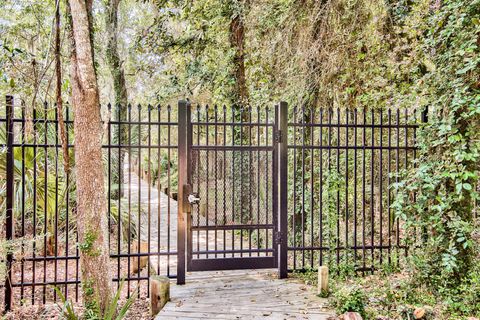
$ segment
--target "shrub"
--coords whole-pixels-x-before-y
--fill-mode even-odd
[[[339,290],[334,294],[333,303],[337,314],[342,314],[346,312],[358,312],[366,320],[366,313],[365,309],[366,301],[366,296],[360,288],[355,286],[350,287],[344,287]]]

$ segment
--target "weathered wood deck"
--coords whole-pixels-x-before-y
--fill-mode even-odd
[[[326,308],[326,300],[316,296],[314,288],[306,286],[293,279],[280,280],[276,278],[276,270],[240,270],[236,271],[216,271],[187,273],[186,285],[179,286],[172,283],[171,292],[171,300],[158,315],[156,319],[160,320],[167,319],[320,319],[326,319],[332,315]]]
[[[230,271],[187,272],[186,285],[178,286],[173,279],[171,285],[171,300],[155,319],[310,319],[326,319],[331,315],[325,307],[327,301],[316,296],[314,288],[306,286],[294,279],[277,280],[276,270],[240,270]],[[171,250],[176,250],[177,210],[177,203],[132,173],[130,177],[130,183],[125,186],[125,190],[130,189],[132,201],[142,204],[145,213],[141,215],[141,221],[140,234],[143,241],[150,239],[150,250],[155,251],[159,246],[161,250],[167,249],[165,245],[169,242]],[[151,266],[159,266],[162,271],[168,267],[175,272],[176,264],[176,259],[158,261],[157,257],[151,256],[150,260]],[[202,248],[208,244],[213,247],[215,245],[213,236],[208,239],[202,234],[198,240]],[[167,240],[170,232],[170,242]]]

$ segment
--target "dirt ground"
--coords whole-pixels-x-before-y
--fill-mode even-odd
[[[44,305],[39,304],[19,306],[15,307],[14,310],[6,314],[4,319],[8,320],[29,319],[65,319],[62,315],[62,302],[55,303],[49,302]],[[147,298],[147,285],[146,281],[142,281],[140,289],[140,295],[130,309],[127,314],[125,319],[132,320],[142,320],[151,319],[149,312],[149,298]],[[73,304],[77,315],[81,315],[83,311],[80,301]],[[125,303],[126,298],[123,298],[118,305],[121,306]]]
[[[55,303],[53,286],[48,286],[39,285],[35,286],[34,304],[32,304],[32,287],[25,287],[22,294],[21,286],[14,288],[13,297],[14,304],[13,310],[5,315],[5,319],[11,320],[24,319],[63,319],[62,314],[62,301],[57,297]],[[146,280],[137,281],[132,279],[129,288],[126,282],[123,288],[119,306],[123,305],[126,299],[127,291],[133,292],[137,287],[137,283],[139,283],[140,294],[128,313],[126,319],[138,320],[150,319],[149,314],[149,298],[147,298],[148,288],[148,284]],[[83,310],[81,306],[81,286],[74,284],[68,284],[68,298],[73,304],[77,314],[81,314]],[[70,261],[68,271],[68,279],[72,280],[76,278],[76,261]],[[32,277],[32,264],[24,265],[24,274],[26,282],[30,282]],[[39,283],[43,281],[43,263],[37,265],[36,276],[36,282]],[[121,266],[121,277],[125,277],[127,272],[128,265],[127,259],[122,259]],[[46,276],[47,282],[53,279],[53,268],[49,264],[54,262],[47,262],[47,272]],[[57,280],[61,281],[65,278],[64,271],[64,265],[58,264],[58,269]],[[117,265],[116,260],[112,262],[112,270],[114,270],[114,276],[116,276]],[[4,300],[4,291],[2,287],[0,291],[0,302]],[[145,267],[141,272],[139,276],[144,277],[148,275]],[[66,286],[58,285],[59,289],[64,292]],[[20,275],[20,269],[14,270],[14,274]],[[139,274],[130,274],[133,279]],[[45,304],[43,304],[43,299],[45,291]]]

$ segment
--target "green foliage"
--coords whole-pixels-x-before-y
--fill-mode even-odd
[[[478,196],[475,186],[478,180],[478,165],[480,158],[478,139],[479,137],[480,93],[477,81],[480,77],[478,66],[480,59],[478,18],[480,18],[479,1],[445,1],[441,6],[426,17],[422,29],[425,35],[417,54],[419,59],[427,59],[434,67],[419,74],[415,90],[418,100],[425,106],[429,107],[431,116],[428,123],[421,132],[418,142],[420,150],[417,167],[404,174],[402,182],[397,185],[400,194],[394,205],[400,218],[406,221],[407,238],[411,247],[411,260],[417,279],[438,288],[439,293],[447,293],[446,288],[456,288],[470,277],[474,261],[478,254],[478,242],[473,239],[475,224],[473,216],[473,205]]]
[[[87,230],[85,233],[84,237],[84,241],[78,244],[79,250],[83,252],[84,254],[92,257],[99,256],[100,254],[100,249],[95,247],[95,243],[98,237],[98,230],[95,231],[91,230]]]
[[[59,304],[64,316],[68,320],[76,320],[80,319],[95,320],[120,320],[125,318],[126,314],[136,300],[138,296],[138,289],[135,289],[134,293],[128,298],[120,309],[118,309],[118,305],[121,293],[125,283],[125,280],[122,280],[118,289],[114,297],[107,307],[106,310],[105,315],[102,316],[98,314],[98,311],[92,311],[92,308],[86,308],[85,314],[81,317],[76,314],[75,310],[71,301],[66,299],[63,293],[60,289],[56,287],[54,288],[62,303],[61,305]]]
[[[63,314],[67,320],[76,320],[80,318],[76,315],[76,314],[72,304],[70,300],[67,300],[65,296],[61,290],[57,287],[53,287],[62,302],[62,305],[59,305],[63,313]]]
[[[362,290],[359,287],[354,286],[350,287],[345,287],[335,292],[333,302],[337,314],[342,314],[346,312],[357,312],[365,319],[367,319],[366,314],[365,308],[366,302],[366,297]]]
[[[458,285],[449,287],[439,286],[440,296],[438,299],[443,306],[443,314],[452,319],[462,319],[466,316],[471,316],[480,317],[480,268],[477,263],[470,272],[468,276],[462,278],[460,283]]]
[[[229,35],[230,20],[235,16],[243,14],[243,1],[229,1],[207,0],[198,1],[184,0],[172,0],[170,1],[160,1],[156,3],[160,10],[153,26],[146,37],[139,37],[136,44],[136,49],[145,52],[154,52],[158,55],[166,55],[168,59],[165,86],[158,94],[163,98],[170,98],[174,93],[186,96],[198,96],[208,92],[209,98],[224,103],[232,100],[235,81],[233,67],[234,52],[230,46]]]
[[[479,274],[477,269],[471,275],[468,280],[457,288],[447,288],[448,291],[439,296],[437,289],[430,286],[412,281],[412,275],[401,273],[386,275],[378,273],[374,276],[345,279],[334,278],[331,282],[332,291],[336,293],[331,299],[333,305],[337,308],[341,306],[340,301],[347,301],[351,291],[360,288],[366,297],[364,307],[367,318],[375,318],[381,316],[396,319],[406,320],[413,319],[413,313],[416,308],[420,307],[425,309],[427,313],[427,319],[437,319],[441,320],[462,319],[480,315],[478,307],[479,299]],[[336,312],[344,312],[343,309]]]
[[[20,94],[30,109],[39,103],[41,98],[48,97],[51,89],[51,79],[53,72],[53,54],[49,53],[53,45],[52,29],[55,9],[55,1],[51,0],[41,1],[19,0],[17,1],[4,1],[0,4],[2,11],[0,22],[0,94],[2,98],[7,94],[11,93]]]
[[[37,223],[35,232],[38,239],[33,239],[32,235],[27,233],[24,240],[35,240],[42,244],[40,237],[48,238],[49,245],[45,250],[53,250],[55,229],[60,230],[66,228],[67,205],[70,209],[74,207],[75,199],[74,192],[74,180],[70,179],[68,183],[62,172],[62,166],[59,154],[50,150],[46,152],[38,148],[28,147],[20,148],[16,147],[13,152],[14,162],[14,223],[19,225],[22,221],[33,220],[34,215]],[[6,158],[7,148],[2,148],[0,152],[0,210],[5,213],[6,199]],[[53,131],[49,129],[46,133],[42,127],[37,131],[39,135],[47,134],[49,142],[53,140]],[[6,130],[0,130],[0,143],[6,143]],[[22,246],[22,254],[26,254],[30,247]],[[10,244],[17,249],[17,243]],[[75,220],[70,213],[70,221]],[[58,172],[54,169],[58,163]],[[54,253],[46,251],[49,255]],[[54,219],[57,214],[58,220]]]

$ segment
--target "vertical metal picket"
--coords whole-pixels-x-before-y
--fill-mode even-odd
[[[278,192],[279,206],[278,205],[279,225],[278,229],[280,234],[279,241],[278,263],[279,273],[279,278],[287,278],[287,264],[288,256],[287,251],[288,219],[287,193],[288,183],[288,104],[285,102],[280,102],[279,107],[279,120],[278,124],[279,136],[280,137],[278,145],[278,174],[279,188]]]
[[[14,152],[13,148],[14,138],[14,98],[10,95],[6,95],[6,130],[7,140],[6,169],[6,240],[8,241],[13,239],[13,211],[14,189]],[[6,267],[5,292],[4,304],[5,306],[4,310],[7,311],[11,310],[12,302],[12,270],[11,270],[13,258],[13,254],[8,251],[6,259]]]

